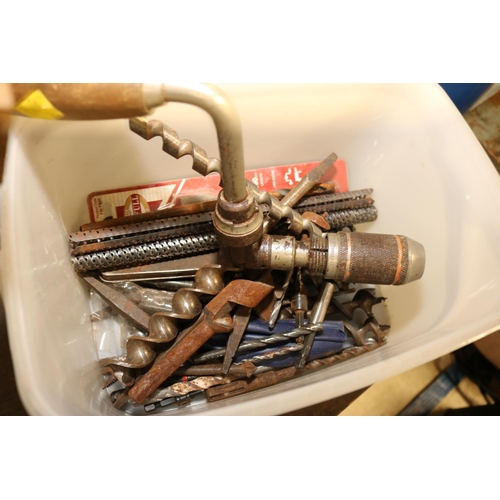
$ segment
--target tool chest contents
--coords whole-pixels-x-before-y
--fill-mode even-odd
[[[126,412],[169,413],[170,409],[190,404],[209,403],[259,390],[371,351],[386,343],[390,323],[384,298],[378,292],[377,285],[403,285],[420,279],[425,269],[424,247],[406,236],[363,232],[356,226],[375,220],[378,215],[370,189],[349,190],[346,163],[333,153],[322,161],[245,171],[239,148],[227,147],[226,129],[216,122],[221,158],[209,157],[200,146],[179,137],[176,132],[161,121],[141,117],[129,119],[131,131],[146,140],[160,137],[164,152],[178,159],[187,155],[193,157],[193,169],[203,177],[91,193],[88,198],[90,222],[68,236],[72,266],[90,288],[91,317],[103,376],[103,389],[109,392],[110,404]],[[157,140],[143,147],[159,147]]]

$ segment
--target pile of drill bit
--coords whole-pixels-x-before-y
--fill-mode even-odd
[[[401,236],[363,234],[356,231],[356,224],[373,221],[377,216],[371,189],[337,193],[333,185],[319,181],[338,158],[332,153],[288,192],[266,193],[246,180],[247,200],[232,205],[219,196],[217,200],[85,225],[68,237],[73,268],[90,287],[92,296],[92,319],[98,344],[102,346],[113,331],[116,350],[101,350],[101,363],[104,385],[115,408],[143,408],[148,411],[173,405],[186,405],[193,399],[210,402],[239,395],[293,378],[374,349],[384,344],[389,327],[382,297],[377,296],[375,284],[403,284],[419,277],[411,268],[411,257],[416,254],[414,242]],[[194,157],[193,169],[204,175],[219,170],[220,164],[191,142],[179,140],[176,133],[160,122],[132,119],[130,129],[147,139],[157,135],[162,137],[165,151],[178,159],[186,153]],[[228,216],[236,221],[227,225]]]
[[[102,346],[104,335],[115,336],[116,352],[111,357],[108,349],[100,361],[107,391],[115,408],[142,407],[148,412],[155,409],[188,404],[191,400],[211,402],[249,392],[374,349],[385,342],[388,326],[378,322],[372,309],[383,302],[374,287],[330,282],[308,269],[294,268],[288,271],[248,270],[221,266],[218,243],[212,229],[210,204],[204,204],[202,208],[189,206],[179,210],[156,212],[83,226],[80,232],[69,234],[70,250],[74,268],[92,289],[92,316],[97,344]],[[320,189],[314,189],[295,206],[299,212],[332,230],[355,231],[355,225],[375,219],[377,215],[370,189],[340,193],[323,184]],[[203,343],[199,345],[140,402],[130,397],[129,392],[194,329],[207,322],[207,309],[214,298],[222,299],[223,308],[229,303],[237,305],[233,315],[226,313]],[[245,298],[226,294],[230,283],[246,284]],[[280,223],[272,231],[277,234],[285,234],[287,225]],[[280,198],[287,193],[274,193]]]

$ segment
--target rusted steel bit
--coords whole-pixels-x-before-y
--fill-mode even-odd
[[[283,381],[291,378],[297,373],[297,369],[294,367],[289,367],[281,370],[271,371],[256,376],[250,380],[240,380],[221,386],[214,387],[207,389],[206,394],[208,402],[213,402],[246,393],[263,388],[271,386]]]
[[[129,394],[132,400],[140,404],[185,362],[206,342],[216,333],[228,332],[232,330],[233,323],[229,313],[235,305],[242,305],[246,307],[253,308],[268,294],[272,291],[273,287],[267,284],[245,280],[234,280],[227,285],[204,309],[202,316],[203,320],[181,341],[176,344],[157,360],[155,364],[137,384],[132,387]]]
[[[222,376],[202,376],[189,381],[182,381],[165,388],[160,388],[156,390],[146,399],[140,404],[134,401],[134,399],[129,399],[129,402],[134,406],[148,405],[153,403],[157,403],[168,398],[185,396],[190,393],[205,390],[215,386],[228,384],[242,377],[242,375],[232,375]]]
[[[103,367],[101,371],[103,375],[107,375],[108,379],[102,389],[106,389],[110,387],[116,382],[120,382],[124,387],[128,387],[133,385],[135,381],[135,377],[134,377],[129,369],[116,365],[109,365],[104,367]]]
[[[335,153],[331,153],[328,157],[315,167],[302,178],[299,183],[286,194],[281,201],[283,205],[291,207],[295,206],[303,197],[319,183],[321,179],[330,169],[334,164],[338,157]]]
[[[294,186],[281,200],[282,207],[294,207],[320,180],[333,165],[338,158],[337,154],[333,153],[324,160],[312,170],[305,175],[296,186]],[[268,232],[277,224],[276,220],[268,219],[264,221],[263,229],[264,233]]]
[[[173,376],[195,376],[218,375],[243,375],[248,378],[252,376],[256,371],[255,365],[250,361],[246,361],[241,363],[231,365],[227,373],[223,373],[223,365],[219,363],[215,364],[197,365],[178,368],[173,374]]]
[[[247,327],[251,314],[251,308],[243,306],[238,306],[238,307],[233,318],[233,330],[228,338],[225,355],[223,361],[223,374],[228,374],[231,363]]]
[[[325,282],[321,291],[319,297],[314,306],[309,321],[310,325],[321,325],[325,318],[335,287],[333,283],[329,282]],[[304,348],[301,354],[297,367],[299,369],[303,369],[311,350],[315,337],[316,333],[312,332],[304,339]]]

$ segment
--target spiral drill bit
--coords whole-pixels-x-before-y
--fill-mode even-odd
[[[116,365],[131,368],[142,368],[152,363],[156,357],[156,352],[150,344],[166,343],[171,341],[176,337],[178,332],[176,320],[181,319],[185,320],[194,318],[200,315],[202,311],[202,305],[199,299],[200,295],[217,295],[224,287],[222,272],[219,268],[211,267],[200,268],[195,277],[194,287],[190,288],[180,289],[173,294],[170,312],[157,312],[150,317],[148,324],[149,335],[145,336],[141,334],[130,336],[126,341],[126,355],[107,358],[100,360],[101,366]]]
[[[296,328],[290,331],[271,335],[263,338],[242,343],[235,353],[240,354],[252,350],[266,347],[270,345],[283,342],[287,342],[291,339],[294,339],[310,333],[322,331],[323,327],[322,323],[317,325],[310,325],[299,328]],[[225,348],[221,348],[196,356],[193,360],[195,364],[200,364],[209,361],[224,357],[226,350]]]
[[[140,117],[129,120],[130,130],[147,140],[157,136],[162,138],[163,144],[163,151],[177,159],[187,155],[193,156],[193,169],[204,176],[212,172],[220,173],[220,161],[216,158],[209,158],[203,149],[189,140],[180,140],[178,134],[172,129],[159,120],[150,120]],[[290,222],[290,232],[299,235],[304,231],[311,236],[322,237],[322,231],[311,222],[301,217],[299,213],[283,204],[268,193],[260,190],[250,181],[246,180],[247,188],[253,195],[259,204],[266,204],[269,209],[269,216],[275,223],[286,217]]]

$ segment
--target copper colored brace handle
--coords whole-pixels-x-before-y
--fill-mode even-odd
[[[18,104],[36,90],[40,90],[53,107],[63,114],[63,119],[80,120],[127,118],[146,115],[156,106],[163,103],[157,96],[148,103],[148,96],[143,83],[130,84],[74,83],[14,83],[9,85],[3,85],[5,93],[10,88],[11,95],[10,102],[5,106],[0,106],[0,112],[14,113]]]

